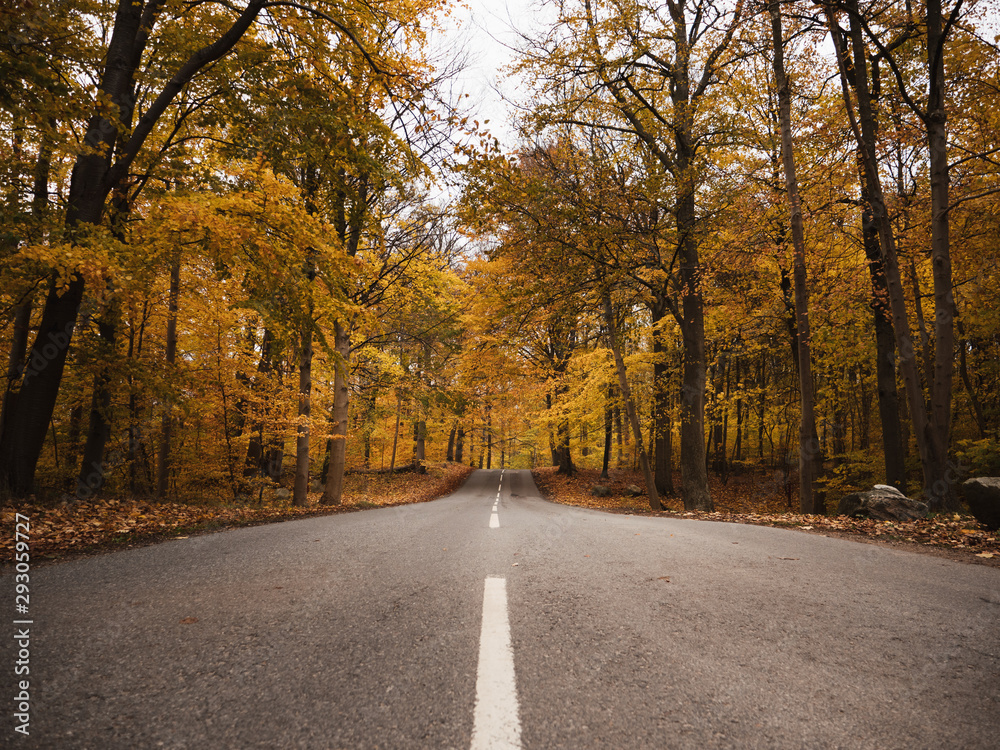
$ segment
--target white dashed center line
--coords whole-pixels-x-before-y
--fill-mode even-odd
[[[500,480],[498,487],[497,495],[492,508],[492,514],[490,520],[489,528],[500,528],[498,513],[498,504],[501,497],[502,489],[503,471],[501,471]]]
[[[504,577],[487,577],[485,583],[483,609],[471,750],[517,750],[521,748],[519,713],[507,604],[506,581]]]

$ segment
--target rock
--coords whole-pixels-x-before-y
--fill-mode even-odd
[[[966,502],[975,518],[987,528],[992,531],[1000,530],[1000,477],[983,477],[966,480],[962,485]]]
[[[291,491],[286,488],[278,488],[274,493],[274,499],[277,500],[282,501],[290,499],[292,495]]]
[[[928,504],[908,498],[896,488],[884,485],[877,485],[871,490],[866,492],[852,493],[842,498],[838,505],[837,514],[857,518],[867,517],[884,521],[910,521],[925,517],[929,510]]]
[[[309,484],[310,491],[315,493],[323,491],[324,487],[322,483],[318,480],[314,480]]]
[[[874,490],[893,495],[900,497],[905,497],[901,491],[896,487],[887,485],[878,484],[873,486],[873,490]]]
[[[591,490],[591,495],[597,497],[607,497],[611,495],[610,490],[607,486],[599,485],[594,485]]]
[[[643,490],[636,485],[630,483],[625,489],[625,495],[632,497],[637,497],[641,496],[645,494],[644,490]]]

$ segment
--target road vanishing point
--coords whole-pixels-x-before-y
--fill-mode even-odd
[[[108,748],[526,749],[735,748],[1000,748],[1000,570],[790,530],[669,518],[628,516],[557,505],[541,499],[528,471],[479,470],[456,493],[438,501],[233,530],[36,568],[31,575],[31,721],[29,738],[13,732],[12,710],[5,710],[1,747]],[[13,696],[15,643],[4,638],[4,673]]]

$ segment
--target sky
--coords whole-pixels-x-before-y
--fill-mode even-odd
[[[507,148],[513,145],[512,115],[514,109],[504,102],[504,96],[517,100],[518,92],[515,82],[503,79],[502,68],[514,61],[519,32],[531,31],[540,15],[539,0],[465,0],[466,7],[453,6],[452,22],[444,37],[438,40],[439,49],[446,53],[465,48],[469,62],[455,85],[470,96],[465,100],[480,123],[487,119],[491,122],[486,126]]]

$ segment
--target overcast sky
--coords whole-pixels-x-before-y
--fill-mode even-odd
[[[540,0],[465,0],[469,8],[454,7],[452,27],[437,45],[443,52],[464,48],[468,55],[468,66],[455,84],[469,97],[474,118],[480,121],[490,120],[488,127],[505,147],[513,146],[513,136],[511,128],[512,109],[503,101],[503,96],[517,100],[518,94],[515,82],[502,79],[502,69],[514,59],[515,53],[511,48],[518,46],[518,32],[527,32],[537,25]]]

